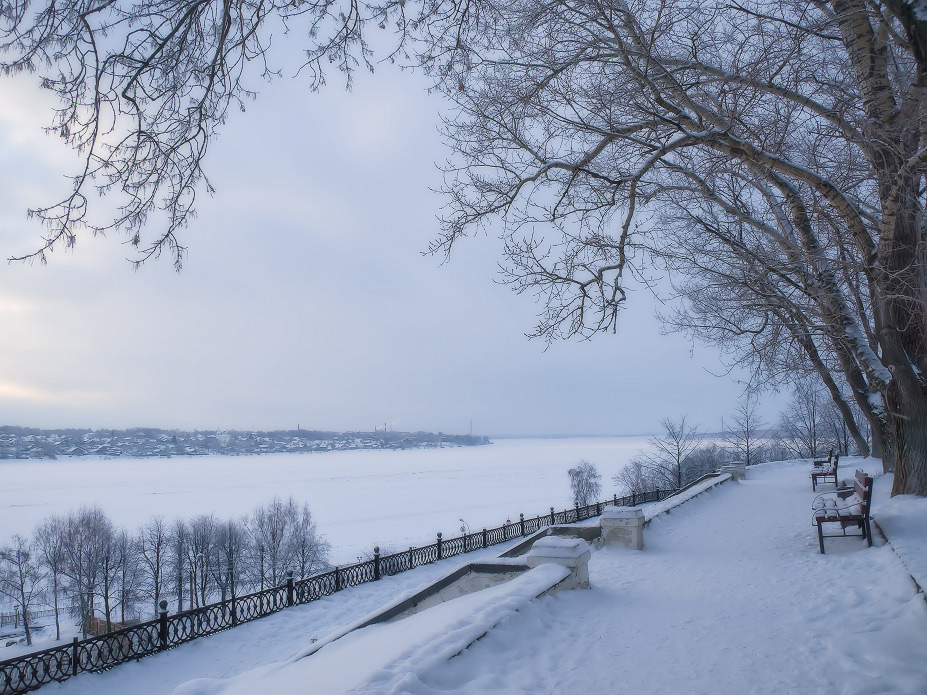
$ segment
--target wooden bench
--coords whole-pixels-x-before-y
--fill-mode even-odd
[[[812,482],[812,488],[815,492],[818,482],[827,482],[830,478],[836,487],[838,485],[837,476],[837,470],[840,456],[839,453],[829,457],[825,460],[815,461],[810,475]]]
[[[824,554],[824,537],[859,536],[866,538],[868,546],[872,547],[872,539],[870,523],[870,511],[873,483],[873,478],[857,470],[853,486],[839,489],[834,492],[820,494],[813,500],[813,521],[817,528],[820,552]],[[822,525],[826,523],[836,523],[841,525],[841,534],[824,534]],[[861,533],[848,534],[846,530],[850,525],[859,528]]]

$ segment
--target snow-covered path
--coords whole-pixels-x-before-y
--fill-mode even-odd
[[[590,567],[591,590],[564,592],[537,601],[458,657],[420,676],[413,693],[539,693],[624,691],[638,693],[771,693],[927,693],[927,605],[888,546],[865,550],[864,541],[839,539],[828,543],[828,555],[819,555],[809,512],[811,498],[805,462],[754,467],[742,484],[726,484],[651,522],[646,531],[644,552],[607,548],[594,554]]]

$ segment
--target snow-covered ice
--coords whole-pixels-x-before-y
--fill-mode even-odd
[[[4,484],[0,488],[0,545],[15,533],[29,535],[42,518],[86,505],[99,505],[117,524],[132,529],[157,514],[169,519],[211,512],[222,518],[251,513],[257,505],[269,502],[274,495],[308,502],[321,534],[332,544],[332,562],[345,565],[379,545],[384,552],[433,543],[439,530],[446,537],[458,536],[462,517],[473,530],[501,525],[507,519],[546,513],[551,505],[560,510],[573,506],[567,470],[583,458],[596,464],[603,477],[607,495],[614,491],[610,481],[647,442],[645,437],[550,439],[501,439],[488,446],[392,451],[345,451],[317,454],[272,454],[256,456],[218,456],[139,459],[61,458],[57,460],[1,461],[0,466]]]

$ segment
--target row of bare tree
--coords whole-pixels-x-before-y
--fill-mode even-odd
[[[780,414],[778,423],[772,429],[758,415],[755,401],[749,396],[742,400],[719,441],[706,437],[683,416],[678,421],[671,418],[662,419],[663,434],[648,439],[649,449],[640,452],[614,479],[614,483],[628,494],[657,489],[681,488],[726,463],[738,461],[749,465],[769,461],[818,456],[829,450],[844,455],[863,455],[852,437],[841,414],[818,381],[809,378],[796,384],[790,401]]]
[[[288,570],[299,580],[327,567],[329,544],[319,536],[308,505],[275,497],[270,503],[257,507],[250,516],[221,520],[210,514],[168,522],[162,517],[154,517],[133,532],[116,527],[99,507],[84,508],[66,515],[52,515],[39,524],[31,539],[16,534],[9,545],[0,548],[0,592],[23,616],[27,644],[32,644],[29,611],[40,605],[50,605],[55,609],[56,639],[61,639],[61,612],[77,618],[86,636],[95,617],[105,624],[107,632],[114,624],[157,616],[159,601],[169,599],[179,611],[238,596],[245,592],[283,584]]]

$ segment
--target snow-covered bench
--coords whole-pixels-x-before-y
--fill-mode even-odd
[[[869,547],[873,544],[870,525],[870,507],[872,495],[873,478],[857,470],[855,476],[853,487],[841,488],[834,492],[820,494],[813,500],[813,522],[817,525],[820,553],[824,553],[824,538],[828,537],[853,536],[858,535],[866,538]],[[842,534],[823,534],[823,526],[826,522],[840,524]],[[846,534],[847,526],[855,526],[861,530],[861,534]]]
[[[816,490],[816,486],[819,482],[827,482],[830,478],[836,487],[837,485],[837,470],[840,454],[834,455],[832,449],[830,454],[827,459],[814,461],[811,473],[812,487],[813,491]]]

